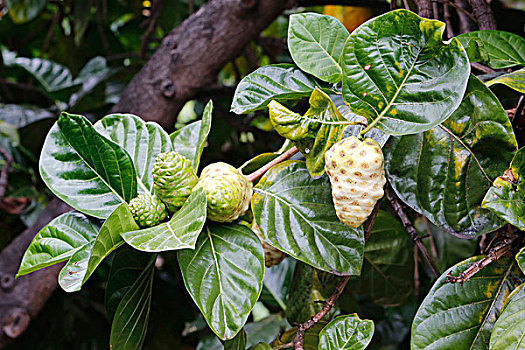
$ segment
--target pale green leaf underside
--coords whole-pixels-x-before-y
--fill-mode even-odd
[[[99,226],[84,215],[78,212],[73,211],[61,215],[53,220],[41,230],[37,234],[24,254],[17,276],[21,276],[45,267],[67,260],[76,252],[92,244],[99,230]]]
[[[491,86],[495,84],[503,84],[525,95],[525,68],[506,74],[502,75],[490,80],[485,83],[487,86]]]
[[[159,252],[171,250],[188,249],[193,249],[206,220],[206,195],[203,189],[199,188],[192,193],[180,210],[174,213],[169,221],[150,228],[125,232],[122,233],[122,238],[130,245],[136,249],[147,252]]]
[[[130,114],[110,114],[98,121],[94,126],[99,133],[115,142],[121,146],[128,152],[132,159],[137,173],[139,186],[139,193],[153,193],[153,182],[152,171],[155,160],[159,153],[171,151],[171,141],[168,134],[157,124],[153,122],[146,122],[137,116]]]
[[[61,271],[58,278],[60,286],[67,292],[72,292],[80,290],[82,286],[92,274],[101,262],[112,252],[125,242],[121,239],[121,234],[128,231],[137,230],[138,228],[126,203],[123,203],[109,216],[100,229],[97,236],[90,244],[86,245],[75,253]]]
[[[260,241],[256,235],[245,226],[233,224],[222,225],[209,223],[204,229],[197,242],[195,250],[181,250],[178,254],[179,262],[186,288],[203,314],[209,326],[215,334],[224,340],[231,339],[241,330],[256,302],[261,292],[264,272],[264,255]]]

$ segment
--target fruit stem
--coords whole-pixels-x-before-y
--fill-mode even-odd
[[[291,157],[300,151],[294,146],[278,157],[271,161],[266,164],[262,167],[256,171],[247,176],[247,180],[250,182],[253,182],[266,173],[270,168],[279,163]]]

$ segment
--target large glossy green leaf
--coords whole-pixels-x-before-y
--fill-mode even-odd
[[[110,341],[110,349],[127,350],[137,350],[141,349],[145,338],[149,318],[154,270],[154,259],[152,261],[126,293],[118,306],[114,316],[111,328]]]
[[[72,292],[80,290],[82,286],[88,279],[102,261],[113,251],[122,245],[124,242],[121,238],[121,233],[139,229],[130,211],[127,204],[123,203],[109,216],[100,229],[96,238],[90,244],[85,246],[74,254],[60,272],[58,279],[60,286],[67,292]]]
[[[22,24],[30,21],[37,17],[44,8],[47,3],[47,0],[6,0],[6,4],[8,9],[8,13],[13,22],[17,24]]]
[[[123,147],[129,154],[133,160],[138,177],[139,191],[153,193],[153,182],[152,171],[155,160],[159,153],[171,151],[171,141],[167,133],[157,124],[153,122],[145,122],[140,118],[131,114],[112,114],[106,116],[97,122],[94,126],[99,133]]]
[[[457,37],[467,50],[471,61],[481,61],[496,69],[510,67],[518,65],[525,66],[525,39],[521,36],[508,32],[493,30],[481,30],[462,34]],[[480,56],[485,59],[480,60]]]
[[[309,100],[310,107],[306,113],[302,116],[292,111],[275,101],[270,102],[269,107],[270,119],[275,130],[282,136],[292,141],[304,155],[306,159],[306,164],[310,173],[314,177],[318,177],[325,173],[325,167],[324,154],[333,144],[341,140],[346,126],[348,125],[349,121],[345,119],[330,99],[328,95],[316,88],[312,93]]]
[[[374,322],[370,320],[361,320],[357,314],[338,316],[322,329],[319,336],[319,350],[361,350],[366,348],[370,342],[374,333]]]
[[[504,308],[494,326],[490,340],[490,350],[517,350],[525,348],[525,284],[522,284],[513,291],[507,298]]]
[[[206,195],[203,189],[199,188],[191,194],[180,210],[173,214],[169,221],[153,227],[136,231],[126,231],[122,232],[122,238],[130,245],[136,249],[147,252],[158,252],[170,250],[177,250],[181,249],[194,248],[198,237],[201,232],[206,220]]]
[[[429,350],[434,349],[488,349],[490,336],[495,323],[501,311],[505,300],[513,289],[519,284],[522,274],[512,259],[506,258],[496,261],[484,268],[468,281],[462,283],[444,283],[449,273],[453,276],[457,276],[469,266],[483,257],[477,256],[466,260],[450,268],[438,279],[420,306],[413,321],[412,329],[411,350],[425,349]]]
[[[502,221],[489,211],[481,208],[481,202],[492,181],[507,168],[517,147],[516,140],[508,117],[494,94],[476,78],[472,76],[467,91],[461,105],[446,122],[422,134],[391,138],[384,149],[385,155],[385,170],[389,181],[400,198],[411,207],[450,233],[469,238],[495,230],[502,225]]]
[[[99,228],[98,224],[91,220],[81,213],[73,211],[61,215],[53,220],[47,225],[39,231],[27,249],[23,257],[17,276],[24,275],[37,270],[69,259],[73,254],[87,246],[91,245],[97,235]]]
[[[264,280],[263,281],[264,288],[260,300],[267,304],[274,306],[281,307],[285,312],[286,308],[285,301],[286,297],[291,289],[291,284],[295,267],[296,267],[296,260],[291,258],[285,258],[281,263],[270,268],[265,268]]]
[[[525,274],[525,247],[523,248],[521,248],[521,249],[517,254],[515,258],[518,263],[518,265],[521,269],[524,274]]]
[[[186,288],[203,314],[209,326],[220,338],[224,340],[233,338],[242,328],[261,293],[264,270],[264,254],[259,239],[251,230],[244,226],[233,224],[224,225],[208,223],[204,229],[197,242],[195,250],[183,250],[178,252],[178,258]]]
[[[326,175],[318,179],[312,179],[303,161],[286,161],[270,169],[263,177],[254,189],[254,194],[252,198],[252,207],[257,223],[268,242],[275,247],[298,259],[319,269],[339,275],[360,275],[363,258],[364,236],[362,227],[355,229],[342,224],[337,217],[333,205],[329,180]]]
[[[57,123],[52,127],[47,136],[42,151],[40,161],[40,173],[44,181],[53,193],[61,199],[76,209],[89,215],[101,218],[107,218],[117,206],[123,202],[128,202],[137,195],[137,175],[131,158],[127,152],[117,144],[100,135],[86,118],[82,116],[62,113]]]
[[[146,268],[155,261],[157,254],[151,254],[140,252],[126,245],[116,251],[111,263],[111,267],[105,291],[105,308],[109,318],[111,321],[120,302],[124,296]]]
[[[176,131],[170,135],[173,145],[173,150],[190,160],[195,173],[197,173],[200,162],[201,155],[206,144],[207,138],[211,128],[212,115],[213,109],[213,103],[211,99],[206,106],[201,120],[188,125],[181,129]]]
[[[315,76],[322,80],[332,83],[336,83],[342,81],[343,77],[343,69],[341,66],[341,59],[344,47],[347,42],[349,34],[344,25],[335,18],[331,16],[327,16],[314,13],[306,13],[291,15],[288,34],[288,44],[290,53],[294,61],[302,70]]]
[[[278,64],[274,65],[263,66],[242,79],[236,89],[231,107],[231,111],[238,114],[242,114],[252,112],[264,108],[273,100],[283,103],[293,103],[304,97],[308,97],[316,87],[321,89],[321,84],[314,78],[291,64]]]
[[[504,175],[499,177],[494,181],[493,185],[486,194],[482,203],[483,208],[491,209],[498,216],[521,230],[525,230],[525,147],[521,147],[515,155],[509,168]]]
[[[404,303],[413,290],[413,269],[412,243],[409,235],[399,221],[389,213],[383,211],[379,211],[370,236],[365,245],[363,266],[361,275],[358,280],[349,284],[349,291],[360,294],[369,294],[375,303],[384,306],[394,306]]]
[[[366,117],[370,127],[375,126],[389,134],[398,135],[417,133],[427,130],[447,119],[460,103],[466,87],[470,71],[470,65],[465,51],[458,40],[454,38],[448,43],[442,43],[442,35],[445,24],[435,20],[422,19],[411,11],[398,10],[390,12],[366,22],[352,33],[344,50],[343,64],[344,70],[343,97],[354,113]]]
[[[525,95],[525,68],[510,73],[501,75],[497,77],[486,82],[486,86],[491,86],[495,84],[503,84]]]

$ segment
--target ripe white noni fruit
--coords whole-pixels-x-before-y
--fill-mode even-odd
[[[377,201],[383,197],[384,193],[383,188],[385,184],[384,165],[384,159],[382,151],[377,142],[369,138],[361,141],[354,135],[333,145],[325,154],[325,169],[330,179],[332,190],[332,195],[336,213],[341,222],[351,227],[358,227],[369,217]]]

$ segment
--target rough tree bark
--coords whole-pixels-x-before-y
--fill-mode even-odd
[[[291,4],[287,0],[213,0],[203,7],[165,37],[154,55],[128,85],[120,101],[113,107],[112,112],[131,112],[147,120],[155,121],[167,129],[172,128],[178,112],[187,101],[195,96],[201,89],[211,85],[215,82],[217,74],[224,65],[240,54],[248,43]]]
[[[491,11],[489,3],[485,0],[468,0],[471,6],[475,17],[476,17],[478,24],[480,30],[493,30],[497,28],[495,19],[492,11]]]
[[[21,277],[15,280],[15,276],[22,258],[23,254],[37,232],[55,217],[71,209],[69,206],[57,199],[53,199],[34,224],[14,239],[8,247],[1,252],[0,257],[0,327],[1,331],[0,340],[0,348],[6,345],[12,339],[16,338],[24,332],[28,326],[30,320],[36,316],[57,286],[57,276],[63,264],[58,264]]]
[[[167,36],[158,50],[128,86],[113,111],[134,113],[148,120],[153,120],[166,127],[172,127],[178,111],[187,100],[192,98],[203,88],[215,81],[218,71],[228,62],[236,58],[243,48],[276,18],[290,3],[286,0],[211,0]],[[55,217],[70,209],[67,205],[55,198],[32,227],[28,228],[0,253],[0,348],[23,333],[28,326],[30,320],[36,316],[56,287],[58,273],[62,265],[57,265],[14,279],[24,252],[38,231]]]

